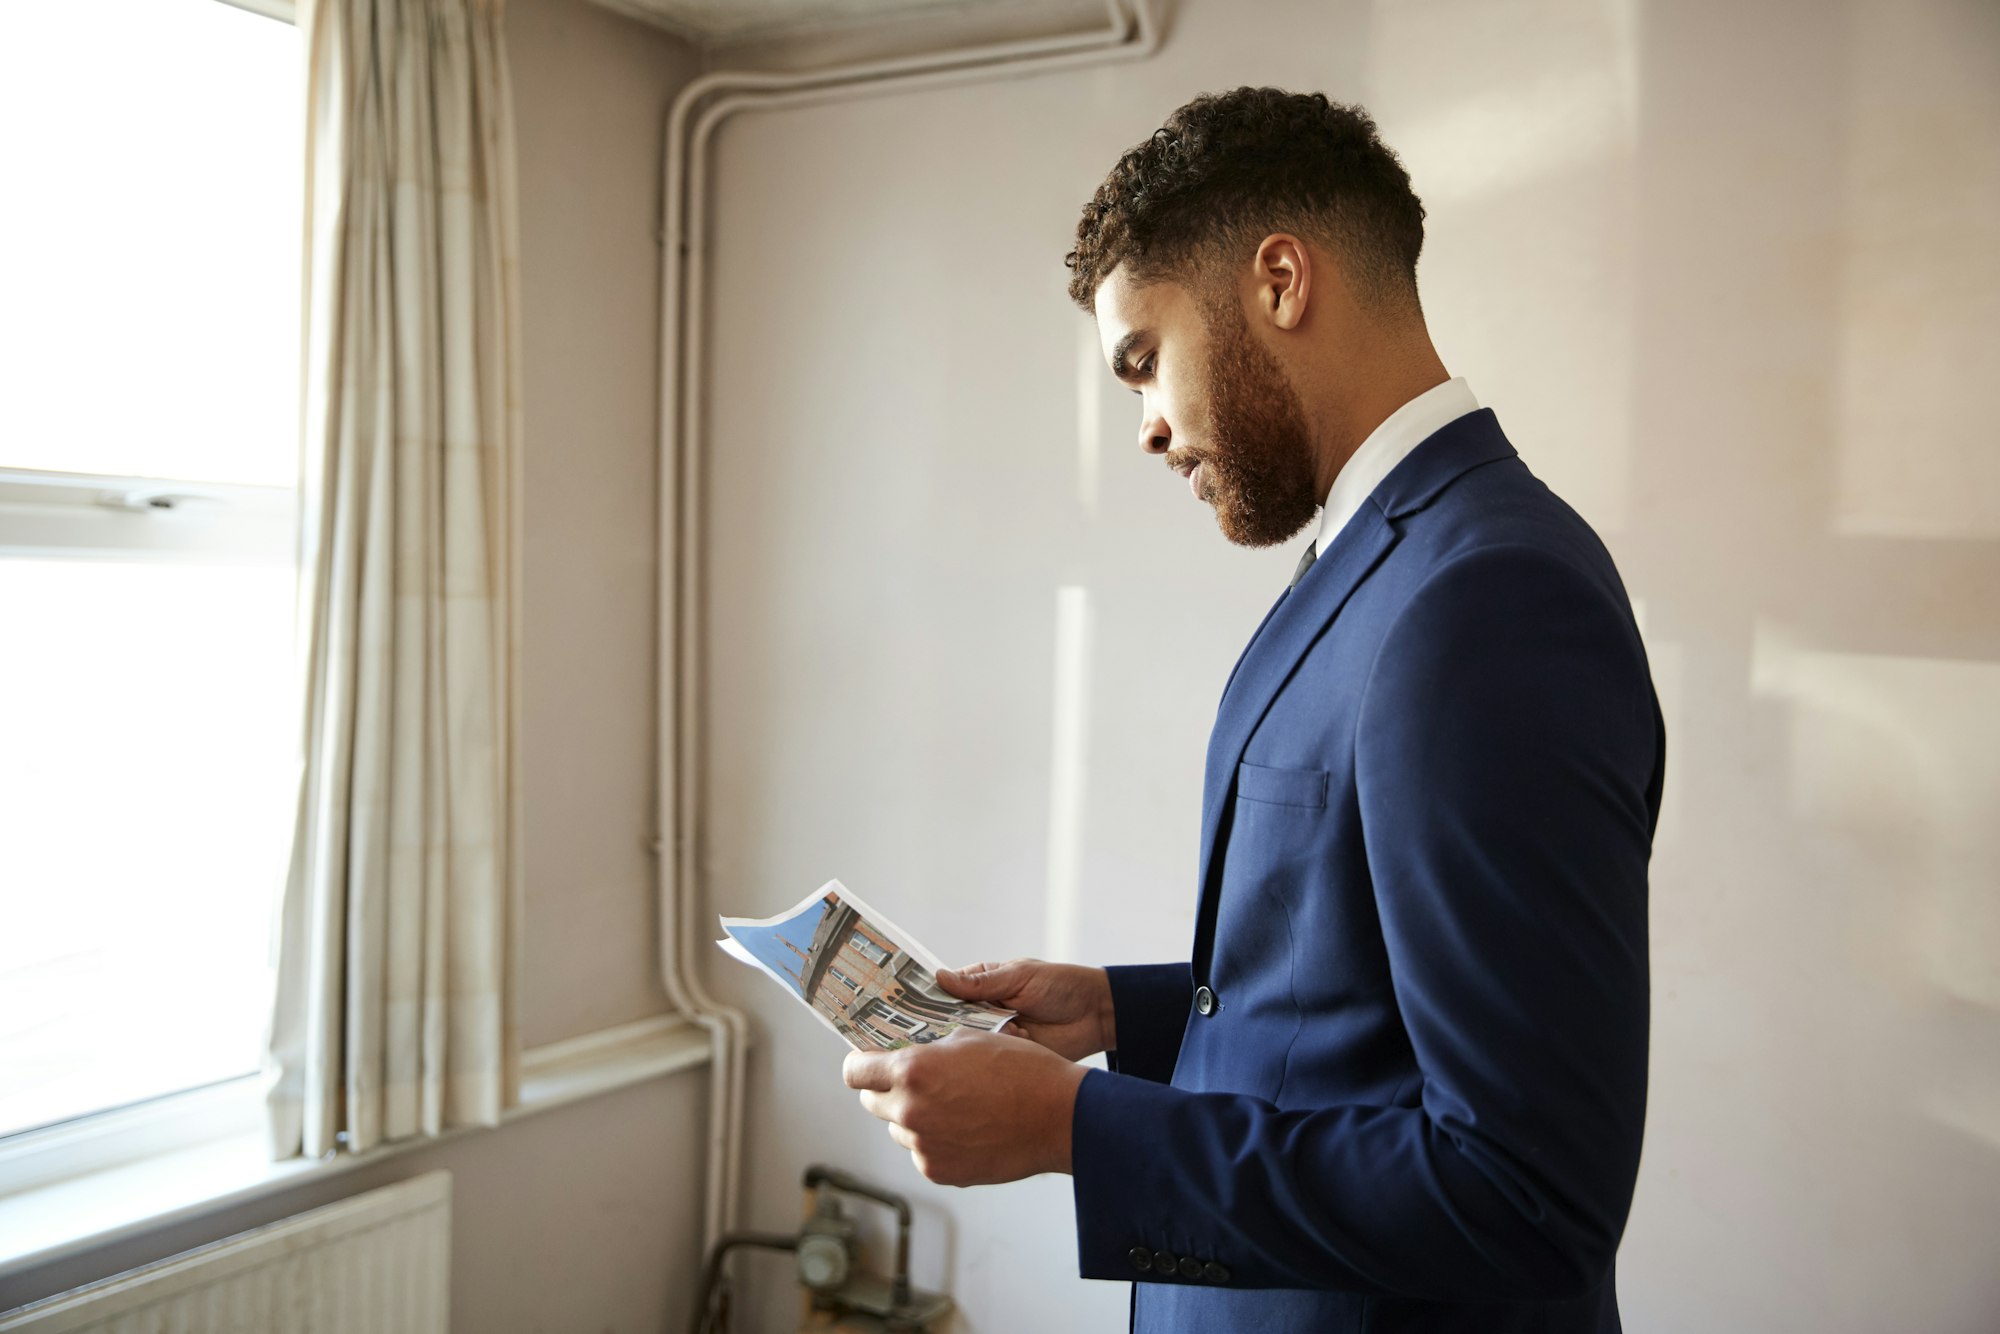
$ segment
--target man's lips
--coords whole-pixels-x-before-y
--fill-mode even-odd
[[[1172,465],[1174,469],[1188,480],[1192,494],[1198,499],[1203,499],[1202,484],[1205,472],[1203,461],[1198,459]]]

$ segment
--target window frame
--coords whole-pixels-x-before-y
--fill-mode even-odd
[[[257,1133],[266,1125],[262,1087],[264,1076],[261,1071],[78,1116],[37,1128],[0,1137],[0,1200],[45,1186],[220,1140]]]
[[[0,559],[109,559],[239,565],[295,565],[298,488],[0,467]]]
[[[297,566],[297,488],[0,467],[0,560],[112,560],[176,564]],[[254,1131],[264,1124],[262,1084],[267,1070],[254,1071],[0,1135],[0,1198],[64,1180]],[[279,886],[273,886],[272,913],[277,913]]]

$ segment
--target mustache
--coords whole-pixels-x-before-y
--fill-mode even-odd
[[[1163,456],[1164,463],[1174,472],[1183,475],[1190,471],[1198,464],[1214,462],[1210,454],[1204,451],[1188,448],[1184,449],[1171,450]]]

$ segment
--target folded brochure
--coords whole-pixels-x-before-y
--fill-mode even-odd
[[[727,953],[769,975],[858,1051],[885,1051],[938,1040],[963,1027],[994,1032],[1014,1017],[1014,1011],[950,996],[935,979],[942,966],[933,954],[834,879],[784,913],[765,918],[720,917],[726,937],[716,943]]]

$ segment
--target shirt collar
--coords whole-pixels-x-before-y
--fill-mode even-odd
[[[1463,377],[1454,377],[1412,398],[1383,420],[1368,436],[1340,470],[1325,501],[1315,541],[1317,554],[1324,555],[1337,535],[1379,485],[1412,450],[1447,424],[1480,407]]]

